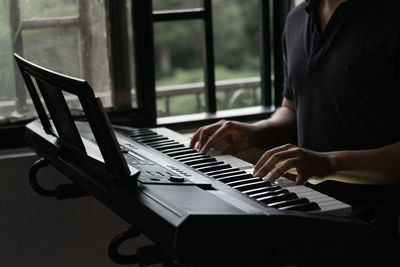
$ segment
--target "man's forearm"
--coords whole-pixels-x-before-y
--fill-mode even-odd
[[[396,184],[400,183],[400,142],[394,144],[375,149],[352,151],[346,151],[328,152],[327,154],[335,171],[332,175],[325,177],[325,179],[339,180],[345,182],[368,184]]]
[[[256,146],[263,149],[268,149],[272,147],[278,146],[285,143],[296,143],[296,118],[295,114],[292,110],[287,107],[280,107],[270,118],[265,120],[259,121],[253,124],[257,132],[256,137]]]

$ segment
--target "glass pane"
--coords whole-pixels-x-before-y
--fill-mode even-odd
[[[79,57],[78,53],[79,49],[77,30],[73,28],[58,29],[52,28],[47,29],[31,30],[23,31],[22,35],[24,46],[24,52],[23,50],[24,57],[39,65],[43,66],[49,69],[75,77],[81,77],[79,62]]]
[[[295,5],[297,5],[305,1],[303,0],[295,0]]]
[[[2,61],[0,65],[0,123],[6,123],[13,119],[11,117],[15,109],[15,101],[16,95],[15,86],[15,82],[13,78],[14,73],[13,70],[13,59],[12,55],[11,38],[8,15],[8,10],[7,1],[0,1],[0,57]],[[15,116],[18,114],[14,114]]]
[[[132,30],[133,28],[132,22],[131,1],[126,1],[127,3],[127,15],[128,31],[128,35],[129,47],[132,49],[129,49],[129,55],[128,55],[130,63],[130,74],[132,90],[131,89],[132,95],[132,107],[136,108],[137,107],[138,107],[136,95],[136,89],[135,72],[134,53],[133,32]]]
[[[15,86],[13,78],[13,63],[11,43],[11,38],[9,25],[8,18],[8,14],[7,10],[6,1],[0,1],[0,57],[2,62],[0,65],[0,101],[2,102],[12,100],[15,98]],[[5,116],[2,113],[0,116]]]
[[[109,68],[107,56],[107,49],[104,0],[92,1],[62,0],[55,1],[51,0],[21,0],[19,1],[0,1],[0,54],[2,58],[0,81],[2,83],[0,101],[0,121],[4,121],[25,118],[36,114],[33,110],[32,104],[26,92],[26,98],[18,92],[25,93],[26,89],[18,70],[14,78],[12,50],[28,59],[46,68],[72,76],[85,79],[90,83],[97,95],[101,97],[105,106],[110,106],[110,89]],[[60,17],[71,16],[78,16],[79,9],[81,18],[71,25],[71,17],[67,25]],[[58,24],[46,19],[47,25],[43,25],[43,19],[38,24],[36,21],[45,18],[57,18]],[[22,28],[14,27],[29,17],[30,21],[25,21]]]
[[[197,8],[202,6],[201,1],[202,0],[153,0],[153,10],[171,10],[184,9]]]
[[[258,83],[260,74],[259,39],[259,0],[239,0],[237,1],[217,1],[213,2],[213,13],[214,43],[217,87],[217,109],[228,109],[259,105],[260,101],[261,90]]]
[[[69,16],[74,16],[78,15],[78,9],[77,0],[19,0],[20,5],[21,19],[44,18],[54,17]]]
[[[155,49],[156,82],[158,98],[157,100],[158,116],[177,115],[200,112],[204,111],[203,77],[202,60],[202,25],[201,21],[196,20],[194,21],[184,21],[155,23],[154,27]]]

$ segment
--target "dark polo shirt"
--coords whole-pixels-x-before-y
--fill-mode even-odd
[[[321,33],[317,11],[319,0],[311,0],[301,4],[293,9],[287,18],[283,39],[285,68],[284,97],[295,102],[296,106],[298,146],[317,151],[325,151],[369,149],[400,142],[400,0],[375,1],[371,0],[350,0],[340,5],[333,14],[325,30]],[[331,181],[326,181],[314,186],[307,185],[315,189],[352,205],[354,210],[352,214],[368,221],[374,221],[379,230],[379,235],[393,237],[398,228],[398,220],[399,186],[356,185]]]
[[[294,101],[296,105],[298,140],[298,146],[317,151],[326,151],[364,149],[380,147],[400,141],[400,0],[373,1],[369,0],[350,0],[340,5],[333,14],[324,32],[321,32],[317,15],[318,0],[310,0],[294,8],[288,15],[283,37],[285,69],[284,97]]]

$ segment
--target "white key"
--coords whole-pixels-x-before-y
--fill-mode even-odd
[[[314,212],[320,213],[338,215],[340,215],[351,210],[351,206],[338,200],[307,187],[302,185],[296,186],[285,188],[297,194],[299,198],[306,198],[311,202],[315,202],[319,205],[321,209]]]

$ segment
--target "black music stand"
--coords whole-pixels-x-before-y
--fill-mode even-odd
[[[66,153],[71,153],[72,158],[77,154],[86,154],[85,148],[64,96],[63,91],[77,96],[84,111],[104,161],[104,167],[110,173],[114,175],[116,179],[128,179],[137,178],[139,172],[130,170],[122,153],[103,107],[100,99],[95,97],[93,90],[87,82],[83,80],[71,77],[46,69],[24,59],[17,54],[14,54],[15,58],[32,99],[45,133],[55,136]],[[50,121],[45,109],[46,106],[51,119]],[[40,95],[41,95],[45,105],[41,101]],[[36,82],[36,87],[33,80]]]

